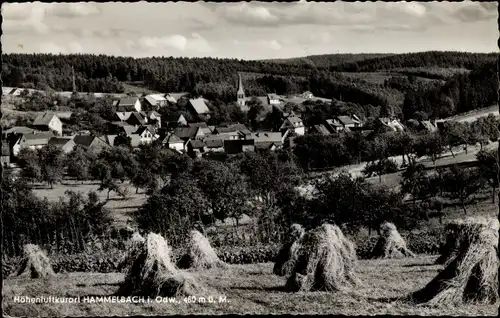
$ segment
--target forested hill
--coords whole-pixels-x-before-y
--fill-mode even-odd
[[[359,61],[355,61],[340,65],[330,67],[330,71],[351,72],[373,72],[398,68],[430,67],[453,68],[462,68],[471,70],[480,67],[486,63],[496,62],[499,56],[498,53],[477,53],[455,52],[428,51],[424,52],[401,54],[365,59]]]
[[[320,68],[328,68],[333,66],[337,66],[351,63],[358,62],[369,59],[373,59],[377,58],[394,56],[396,54],[375,53],[370,54],[336,54],[314,55],[303,57],[284,59],[277,59],[261,60],[266,62],[277,63],[290,65],[296,64],[300,65],[302,64],[313,65]]]

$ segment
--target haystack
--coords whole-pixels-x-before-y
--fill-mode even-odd
[[[461,240],[467,236],[466,233],[472,230],[472,227],[477,227],[478,232],[483,226],[488,225],[491,220],[486,218],[468,218],[464,219],[456,219],[447,224],[445,228],[446,238],[445,242],[441,248],[441,252],[440,256],[436,259],[435,264],[441,264],[447,266],[456,256],[461,244]]]
[[[401,236],[397,230],[396,226],[394,224],[387,222],[383,222],[380,227],[380,237],[371,254],[371,258],[394,258],[415,257],[415,254],[408,249],[405,240]]]
[[[203,290],[193,277],[187,273],[178,269],[171,263],[170,256],[170,249],[166,240],[161,236],[150,232],[143,243],[138,242],[135,248],[130,251],[131,255],[129,259],[131,263],[127,266],[127,270],[124,281],[118,292],[119,295],[133,296],[137,295],[155,297],[157,296],[170,297],[181,295],[186,296],[196,295]]]
[[[468,223],[462,225],[460,244],[455,257],[435,278],[422,289],[410,295],[410,298],[417,303],[425,303],[429,305],[470,303],[492,304],[499,300],[498,285],[498,270],[499,266],[498,251],[498,235],[499,225],[498,220],[491,220],[489,224],[479,223]]]
[[[220,260],[215,251],[212,247],[208,239],[204,236],[200,232],[196,230],[192,230],[190,233],[190,238],[187,252],[182,256],[177,264],[179,268],[187,269],[188,268],[200,269],[219,268],[225,268],[228,266],[224,261]]]
[[[17,276],[26,277],[28,276],[32,278],[47,278],[55,275],[49,259],[47,255],[41,250],[39,246],[31,244],[24,245],[24,252],[23,259],[19,268],[17,272]]]
[[[302,238],[305,232],[302,226],[298,224],[292,224],[288,234],[287,241],[282,247],[279,251],[276,260],[273,270],[273,273],[280,276],[286,276],[291,275],[297,258],[297,253],[299,249],[298,241]]]
[[[311,291],[316,290],[331,291],[340,290],[351,287],[357,284],[358,280],[354,272],[354,265],[356,262],[356,256],[347,245],[347,239],[341,235],[341,230],[336,226],[328,224],[324,224],[319,227],[306,233],[298,242],[299,247],[294,268],[286,284],[286,288],[291,291]]]
[[[145,241],[144,237],[138,232],[134,232],[129,240],[125,243],[126,249],[128,249],[128,252],[123,256],[118,265],[117,270],[120,271],[126,270],[128,265],[131,265],[135,256],[137,252],[134,250],[140,248]]]

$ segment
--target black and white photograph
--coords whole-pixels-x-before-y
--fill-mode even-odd
[[[4,317],[80,317],[206,315],[351,315],[497,316],[499,306],[499,252],[500,169],[498,143],[500,137],[499,90],[499,2],[478,1],[406,2],[299,1],[279,2],[253,1],[215,2],[2,2],[1,184],[2,313]]]

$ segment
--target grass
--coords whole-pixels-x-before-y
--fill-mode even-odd
[[[14,303],[13,299],[14,295],[35,296],[81,297],[90,295],[99,296],[109,296],[116,292],[125,275],[118,273],[105,274],[95,273],[78,273],[58,274],[56,278],[46,281],[15,278],[4,280],[3,297],[2,302],[4,313],[13,316],[102,316],[192,314],[312,314],[369,315],[381,314],[396,315],[421,315],[492,316],[497,314],[498,305],[465,305],[450,307],[437,307],[415,306],[398,299],[425,286],[442,269],[442,265],[434,265],[435,256],[419,256],[413,259],[391,260],[360,260],[357,269],[362,284],[355,289],[345,292],[319,292],[289,293],[282,290],[286,279],[272,274],[272,264],[234,265],[224,270],[216,269],[197,272],[193,274],[213,292],[204,298],[211,296],[217,301],[221,295],[226,297],[227,302],[203,303],[185,303],[182,298],[178,298],[179,303],[158,303],[154,301],[143,304],[119,303],[89,303],[59,304],[50,303],[38,304]]]

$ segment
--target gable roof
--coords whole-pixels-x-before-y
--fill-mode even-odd
[[[189,93],[169,93],[164,97],[169,101],[175,103],[181,98],[187,95],[189,95]]]
[[[430,121],[426,120],[428,121],[421,121],[422,126],[430,132],[432,132],[437,131],[437,127],[433,125]]]
[[[107,143],[111,146],[114,146],[114,142],[115,138],[119,135],[105,135],[105,139]]]
[[[337,116],[338,120],[345,125],[347,125],[351,124],[351,125],[356,123],[351,117],[347,116]]]
[[[188,123],[188,126],[191,127],[195,127],[208,128],[208,125],[204,122],[198,122],[194,123]]]
[[[47,126],[53,118],[54,117],[58,117],[54,115],[56,114],[46,112],[37,116],[33,123],[34,126]]]
[[[171,144],[178,143],[184,143],[179,137],[174,134],[170,134],[166,136],[163,141],[165,143]]]
[[[333,119],[327,119],[326,122],[333,127],[342,127],[342,125],[337,121]]]
[[[161,94],[150,94],[145,97],[145,100],[149,103],[154,106],[157,105],[158,102],[167,101],[167,99]]]
[[[169,115],[166,119],[166,122],[177,122],[181,121],[181,118],[184,121],[186,121],[185,116],[184,118],[183,114],[177,113]]]
[[[125,111],[130,110],[128,111],[135,110],[135,104],[138,100],[138,98],[136,97],[126,97],[118,100],[117,104],[116,102],[116,107],[118,111]]]
[[[292,116],[287,117],[287,120],[294,124],[297,123],[297,124],[301,124],[303,123],[301,118],[297,117],[299,116],[292,115]]]
[[[325,135],[330,135],[330,133],[326,127],[322,124],[318,124],[320,125],[315,125],[313,126],[314,130],[315,130],[319,133]]]
[[[282,136],[280,132],[258,132],[254,133],[251,133],[251,137],[255,142],[256,145],[260,143],[268,143],[268,142],[281,144],[282,142]]]
[[[77,145],[81,145],[85,147],[89,147],[92,143],[96,137],[91,135],[76,135],[78,136],[74,136],[73,140]]]
[[[224,141],[221,139],[214,139],[212,138],[208,139],[208,137],[205,141],[207,148],[219,148],[224,146]]]
[[[161,116],[158,112],[154,111],[150,111],[146,114],[150,117],[153,116],[157,117],[161,117]]]
[[[138,128],[134,134],[136,134],[140,135],[147,130],[148,131],[154,136],[155,133],[154,130],[147,126],[142,126]]]
[[[70,142],[73,142],[72,138],[66,137],[53,137],[49,139],[48,144],[50,145],[63,146]]]
[[[206,104],[206,100],[202,98],[199,98],[195,99],[190,99],[189,102],[192,106],[198,115],[205,114],[209,113],[210,111],[207,105]]]
[[[182,127],[174,130],[174,134],[178,137],[182,139],[186,139],[193,138],[195,137],[197,133],[200,128],[198,127]]]
[[[141,125],[145,125],[146,123],[146,122],[140,113],[136,112],[132,112],[127,120],[128,121],[133,120],[135,118]]]
[[[37,130],[28,127],[22,126],[14,126],[7,130],[3,131],[3,134],[8,134],[12,133],[17,134],[26,134],[35,132]]]
[[[50,138],[55,137],[53,133],[51,132],[41,132],[37,133],[33,133],[23,134],[20,138],[24,138],[26,146],[27,145],[33,145],[31,146],[40,145],[47,145],[49,141]]]
[[[122,127],[127,136],[134,134],[138,129],[137,127],[129,125],[123,125]]]
[[[190,144],[192,148],[196,149],[200,148],[204,148],[205,147],[205,143],[203,141],[199,140],[190,140],[189,143]]]

